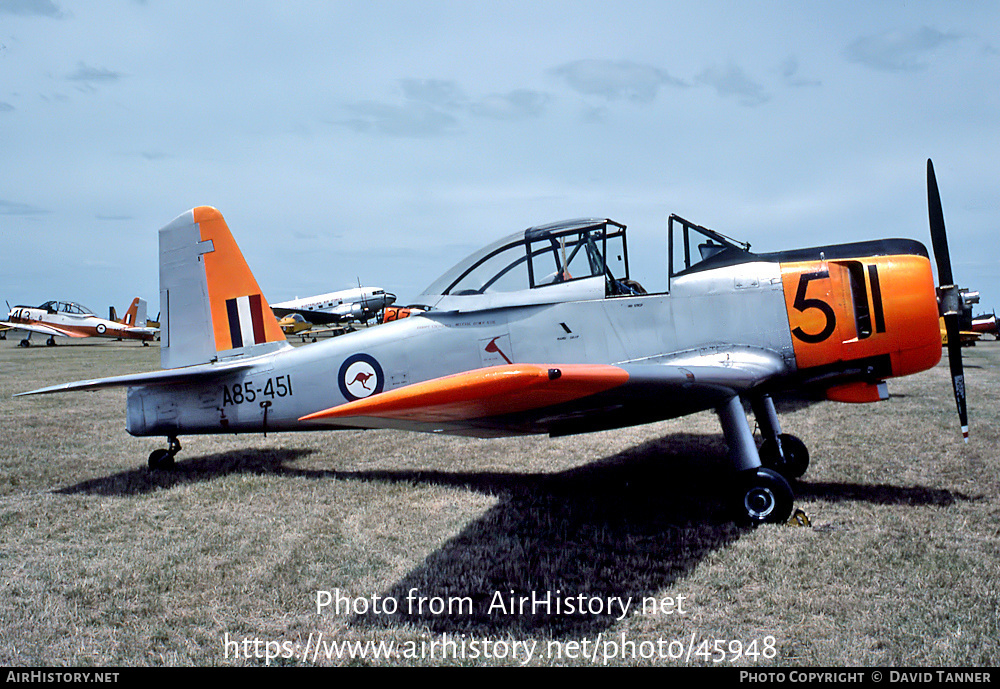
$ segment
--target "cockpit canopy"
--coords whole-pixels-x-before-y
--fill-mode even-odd
[[[93,315],[93,311],[81,305],[76,303],[52,300],[44,303],[37,308],[46,310],[49,313],[63,313],[75,315]]]
[[[427,288],[416,300],[422,306],[432,306],[440,302],[442,297],[470,297],[501,294],[533,290],[526,298],[526,303],[542,303],[546,301],[562,301],[564,290],[552,290],[546,299],[544,292],[553,287],[590,280],[596,284],[601,297],[636,293],[636,288],[629,280],[625,226],[608,219],[578,219],[534,227],[507,237],[474,253],[453,267]],[[491,305],[500,305],[491,299]]]

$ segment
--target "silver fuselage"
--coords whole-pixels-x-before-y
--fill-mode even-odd
[[[790,373],[796,366],[778,262],[750,262],[674,278],[670,293],[607,297],[602,276],[575,282],[570,296],[552,287],[551,299],[574,298],[546,303],[546,288],[531,290],[530,298],[539,303],[523,305],[526,294],[451,296],[440,300],[431,311],[322,342],[280,350],[259,357],[251,368],[205,382],[129,387],[126,429],[136,436],[331,429],[344,427],[333,422],[302,423],[300,417],[355,399],[345,394],[345,384],[364,385],[363,375],[346,381],[346,363],[361,354],[381,367],[380,392],[460,372],[509,363],[582,364],[667,363],[725,348],[744,347],[781,357]]]

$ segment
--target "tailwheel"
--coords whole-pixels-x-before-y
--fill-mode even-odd
[[[786,479],[774,470],[763,467],[741,473],[737,482],[734,505],[738,520],[751,525],[767,523],[782,523],[787,522],[792,512],[794,499],[791,487]]]
[[[169,470],[173,468],[175,464],[174,460],[175,456],[180,450],[181,446],[176,437],[168,438],[169,447],[166,449],[158,449],[149,454],[148,463],[149,469],[154,470]]]
[[[765,439],[759,450],[762,465],[779,473],[787,479],[795,479],[804,475],[809,465],[809,453],[807,447],[798,437],[788,434],[780,434],[775,438]]]

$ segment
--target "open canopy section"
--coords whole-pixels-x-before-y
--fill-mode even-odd
[[[747,261],[754,256],[750,252],[750,244],[726,236],[716,231],[695,224],[672,213],[668,222],[668,247],[670,271],[671,278],[694,272]]]

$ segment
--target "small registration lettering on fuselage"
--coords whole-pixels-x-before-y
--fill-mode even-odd
[[[271,400],[293,395],[290,375],[281,375],[273,378],[267,378],[265,383],[261,385],[255,383],[250,380],[246,380],[242,383],[237,383],[223,386],[223,406],[236,405],[247,403],[253,403],[259,400]]]

